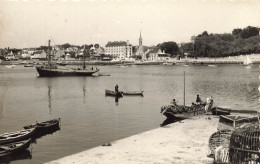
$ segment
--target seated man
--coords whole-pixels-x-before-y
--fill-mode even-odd
[[[197,106],[198,105],[202,103],[201,97],[200,99],[199,95],[197,95],[196,102]]]
[[[174,98],[171,103],[173,106],[177,106],[177,103]]]

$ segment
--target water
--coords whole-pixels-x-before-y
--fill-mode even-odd
[[[223,65],[218,67],[196,66],[190,66],[186,67],[178,66],[144,66],[121,68],[114,66],[100,66],[101,72],[111,74],[111,76],[91,77],[58,77],[48,78],[38,77],[35,68],[26,68],[20,65],[10,70],[0,65],[0,134],[7,132],[19,130],[25,125],[35,123],[35,121],[43,121],[55,118],[61,118],[61,130],[49,135],[44,136],[38,139],[29,149],[32,155],[32,159],[13,159],[10,163],[41,163],[50,161],[88,149],[135,134],[156,128],[166,119],[160,113],[160,106],[168,104],[174,97],[178,104],[183,104],[184,77],[182,72],[186,71],[186,96],[185,103],[189,105],[196,100],[196,95],[199,94],[204,101],[211,94],[216,105],[221,106],[226,106],[238,110],[255,110],[260,109],[260,92],[257,90],[260,85],[260,70],[258,65],[250,69],[245,68],[241,65]],[[109,89],[114,90],[115,84],[119,84],[119,89],[138,90],[144,90],[144,97],[126,97],[120,98],[117,103],[114,97],[105,97],[104,89]]]

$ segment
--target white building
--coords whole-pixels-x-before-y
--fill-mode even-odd
[[[147,53],[148,55],[148,60],[151,61],[166,61],[170,59],[170,55],[164,52],[163,50],[163,53],[159,47],[154,47],[154,48],[150,50],[149,49]]]
[[[129,59],[133,54],[132,50],[132,46],[133,45],[129,44],[129,41],[125,42],[126,41],[117,41],[113,42],[108,42],[105,47],[105,55],[109,55],[114,56],[112,57],[120,60],[122,60]]]

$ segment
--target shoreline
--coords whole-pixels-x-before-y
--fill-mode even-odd
[[[46,163],[49,164],[86,163],[134,163],[160,163],[164,164],[171,163],[213,163],[213,159],[206,156],[209,154],[208,141],[211,134],[217,131],[217,128],[219,117],[211,115],[201,115],[195,117],[176,122],[171,124],[138,134],[115,141],[111,142],[111,146],[100,146],[52,161]]]
[[[175,63],[176,65],[181,64],[190,64],[197,65],[216,64],[242,64],[245,56],[233,56],[233,57],[213,58],[200,58],[196,59],[192,58],[185,58],[178,60],[176,58],[170,59],[167,61],[170,63]],[[122,64],[131,65],[161,65],[166,62],[166,60],[154,61],[106,61],[94,60],[92,61],[86,61],[84,62],[88,65],[118,65]],[[8,65],[12,64],[19,65],[24,65],[20,63],[23,61],[34,62],[46,62],[48,61],[36,60],[20,60],[16,61],[0,61],[0,65]],[[251,59],[253,64],[260,64],[260,54],[253,54],[249,55]],[[82,65],[84,61],[78,60],[62,60],[69,63],[66,65]]]

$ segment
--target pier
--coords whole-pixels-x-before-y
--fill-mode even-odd
[[[49,162],[46,164],[60,164],[83,163],[95,163],[99,164],[118,163],[126,163],[130,164],[143,163],[155,163],[160,164],[177,163],[213,163],[213,159],[206,156],[209,154],[208,142],[210,135],[216,131],[219,117],[210,115],[201,115],[195,117],[170,124],[166,126],[138,134],[116,141],[111,142],[111,146],[99,146],[79,153]]]

